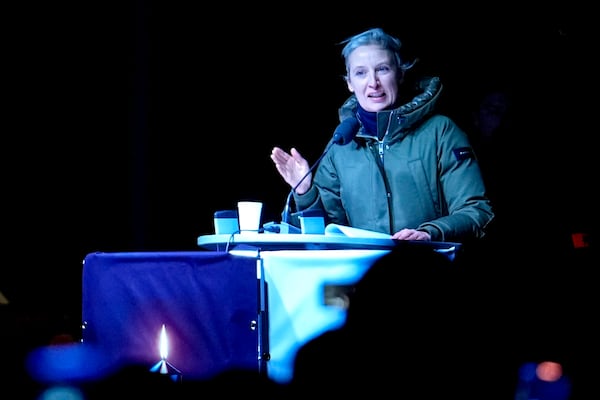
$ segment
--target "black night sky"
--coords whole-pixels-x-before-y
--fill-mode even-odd
[[[337,124],[337,108],[349,94],[341,77],[344,71],[338,42],[362,30],[379,25],[402,40],[408,53],[420,58],[415,73],[440,75],[446,90],[445,111],[462,124],[471,96],[483,82],[500,77],[517,89],[522,119],[512,138],[514,144],[502,167],[515,175],[512,197],[515,242],[531,239],[532,246],[555,244],[573,232],[592,232],[593,139],[596,128],[592,85],[598,71],[593,67],[598,34],[596,24],[587,23],[589,11],[546,8],[527,13],[514,6],[487,10],[426,7],[388,8],[388,3],[349,5],[317,7],[285,5],[278,8],[233,4],[202,6],[193,2],[42,2],[36,5],[13,5],[5,15],[8,24],[3,46],[5,111],[3,173],[5,224],[5,255],[0,282],[0,289],[13,303],[79,316],[82,261],[87,253],[98,251],[195,250],[198,235],[213,233],[213,211],[233,208],[239,199],[256,199],[265,202],[263,221],[278,221],[289,189],[276,172],[269,157],[272,146],[297,147],[310,160],[317,159]]]

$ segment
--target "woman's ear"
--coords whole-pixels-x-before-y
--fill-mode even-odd
[[[349,91],[353,93],[354,91],[353,87],[349,79],[346,78],[346,83]]]

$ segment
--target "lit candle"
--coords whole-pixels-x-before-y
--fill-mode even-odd
[[[163,323],[162,327],[159,340],[159,348],[160,360],[149,370],[152,372],[157,372],[161,374],[168,375],[175,382],[181,382],[182,378],[181,371],[176,368],[167,361],[168,353],[168,340],[166,332],[166,328]]]

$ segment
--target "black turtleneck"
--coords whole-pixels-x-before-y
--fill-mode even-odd
[[[358,117],[362,124],[365,130],[368,134],[376,137],[378,136],[377,127],[377,112],[369,112],[365,110],[358,103],[358,107],[357,111]]]

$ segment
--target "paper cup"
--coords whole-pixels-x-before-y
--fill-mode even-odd
[[[216,234],[231,234],[239,232],[238,219],[238,210],[219,210],[214,213],[214,226]]]
[[[238,213],[239,227],[240,233],[249,232],[258,232],[260,228],[262,208],[263,204],[262,202],[254,201],[239,201],[238,204]]]

